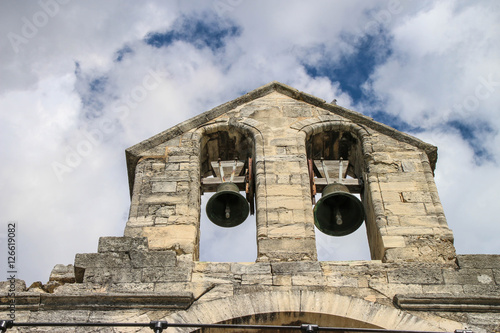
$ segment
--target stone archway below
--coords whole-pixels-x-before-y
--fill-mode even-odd
[[[321,323],[321,327],[345,327],[368,328],[382,328],[377,326],[366,323],[353,319],[326,314],[301,312],[280,312],[278,313],[266,313],[236,318],[219,323],[222,324],[231,324],[254,325],[288,326],[300,326],[303,324],[312,324]],[[211,328],[197,329],[193,332],[214,333],[241,332],[241,330],[234,330]],[[297,329],[280,329],[278,333],[297,333]],[[255,329],[250,332],[257,333],[265,333],[272,332],[268,329]]]
[[[177,323],[229,323],[271,325],[290,325],[295,326],[305,323],[314,324],[325,327],[376,328],[399,330],[430,331],[452,331],[463,328],[460,323],[426,313],[424,319],[393,307],[349,296],[344,296],[321,290],[281,290],[277,291],[258,292],[211,300],[203,302],[203,297],[194,304],[187,310],[175,313],[165,318],[168,322]],[[177,329],[177,332],[188,332],[197,331],[196,327],[188,329]],[[241,332],[241,330],[232,331],[224,328],[223,332]],[[206,330],[202,332],[219,332],[213,329]]]

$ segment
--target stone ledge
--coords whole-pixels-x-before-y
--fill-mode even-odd
[[[457,255],[457,260],[459,268],[477,268],[481,269],[490,268],[500,268],[500,255],[476,254],[469,254],[465,255]]]
[[[114,252],[128,252],[132,250],[147,250],[148,248],[147,238],[143,237],[99,237],[98,251],[99,253]]]
[[[36,293],[22,292],[17,292],[15,298],[15,306],[16,310],[34,310],[38,309],[40,302],[41,294]],[[0,293],[0,311],[4,311],[9,309],[10,301],[11,303],[12,297],[8,297],[8,293]]]
[[[23,293],[16,295],[16,309],[23,310],[93,310],[100,311],[122,309],[186,309],[193,303],[194,299],[192,292],[173,292],[171,293],[156,294],[146,293],[125,294],[119,293],[100,293],[73,295],[41,294]],[[5,294],[0,294],[0,311],[8,310],[10,298]]]
[[[479,295],[465,294],[460,296],[442,295],[444,294],[424,295],[413,294],[407,295],[398,294],[394,296],[394,304],[404,310],[425,311],[438,311],[461,312],[500,312],[500,295],[496,296],[487,295]]]

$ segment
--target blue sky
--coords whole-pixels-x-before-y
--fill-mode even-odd
[[[499,118],[500,93],[500,36],[500,4],[496,1],[335,1],[250,1],[246,0],[182,1],[106,1],[66,2],[55,0],[24,2],[9,0],[0,3],[0,96],[1,176],[0,227],[10,221],[19,221],[20,277],[29,281],[46,281],[53,266],[58,263],[71,264],[76,253],[95,252],[99,236],[122,235],[128,214],[129,200],[124,154],[125,149],[176,124],[274,80],[279,81],[328,101],[337,99],[337,103],[438,146],[439,158],[435,177],[449,224],[455,235],[455,243],[459,253],[500,253],[500,246],[495,237],[500,231],[496,209],[500,153]],[[203,224],[204,243],[218,261],[218,255],[234,252],[235,257],[219,260],[252,260],[255,250],[251,235],[255,234],[251,221],[229,233],[221,234],[208,223]],[[346,242],[360,245],[353,249],[340,245],[333,249],[325,240],[317,241],[323,256],[367,258],[366,239],[362,232]],[[0,228],[0,240],[4,241],[4,231]]]

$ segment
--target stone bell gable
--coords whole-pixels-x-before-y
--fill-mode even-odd
[[[35,283],[27,289],[23,281],[16,281],[16,320],[20,322],[68,322],[147,323],[151,321],[166,321],[170,323],[289,325],[312,324],[322,327],[364,328],[437,332],[470,329],[476,332],[500,331],[500,255],[456,255],[451,231],[445,218],[433,177],[437,156],[437,148],[358,113],[307,94],[278,82],[272,82],[251,92],[181,123],[126,150],[131,199],[130,213],[122,237],[100,237],[97,253],[76,254],[74,265],[56,265],[47,284]],[[257,243],[256,262],[199,262],[201,195],[216,192],[211,198],[212,222],[228,228],[240,223],[256,223],[256,235],[247,235]],[[359,226],[359,222],[365,223],[371,261],[317,261],[316,238],[319,229],[330,235],[330,245]],[[0,319],[8,319],[10,282],[0,282]],[[197,327],[169,328],[167,332],[197,332]],[[85,328],[66,328],[51,332],[87,332]],[[92,332],[107,332],[108,328],[88,328]],[[220,190],[230,183],[233,190]],[[44,326],[30,331],[45,332]],[[248,218],[247,213],[255,215],[255,220]],[[139,332],[151,332],[146,327]]]
[[[325,182],[321,177],[311,181],[308,160],[336,160],[342,158],[348,161],[347,173],[359,180],[360,192],[366,212],[366,226],[372,259],[393,262],[401,260],[424,262],[451,262],[455,260],[452,231],[448,228],[433,177],[437,154],[437,148],[375,121],[361,114],[324,101],[277,82],[273,82],[247,94],[188,120],[126,150],[132,202],[125,235],[133,237],[142,236],[147,237],[151,250],[174,250],[180,254],[187,254],[197,261],[199,234],[201,179],[211,171],[210,163],[219,160],[252,160],[257,228],[258,261],[316,260],[316,251],[311,193]]]

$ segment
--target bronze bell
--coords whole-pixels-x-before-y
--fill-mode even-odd
[[[338,183],[334,183],[326,186],[322,193],[322,197],[317,203],[314,208],[314,218],[316,227],[325,234],[333,236],[342,236],[347,235],[355,231],[360,227],[364,220],[365,216],[363,205],[359,199],[350,193],[346,186]]]
[[[230,182],[226,182],[219,185],[216,192],[209,200],[206,207],[207,217],[215,224],[222,227],[234,227],[239,225],[245,221],[249,214],[249,204],[245,197],[240,194],[238,186],[235,184]]]

